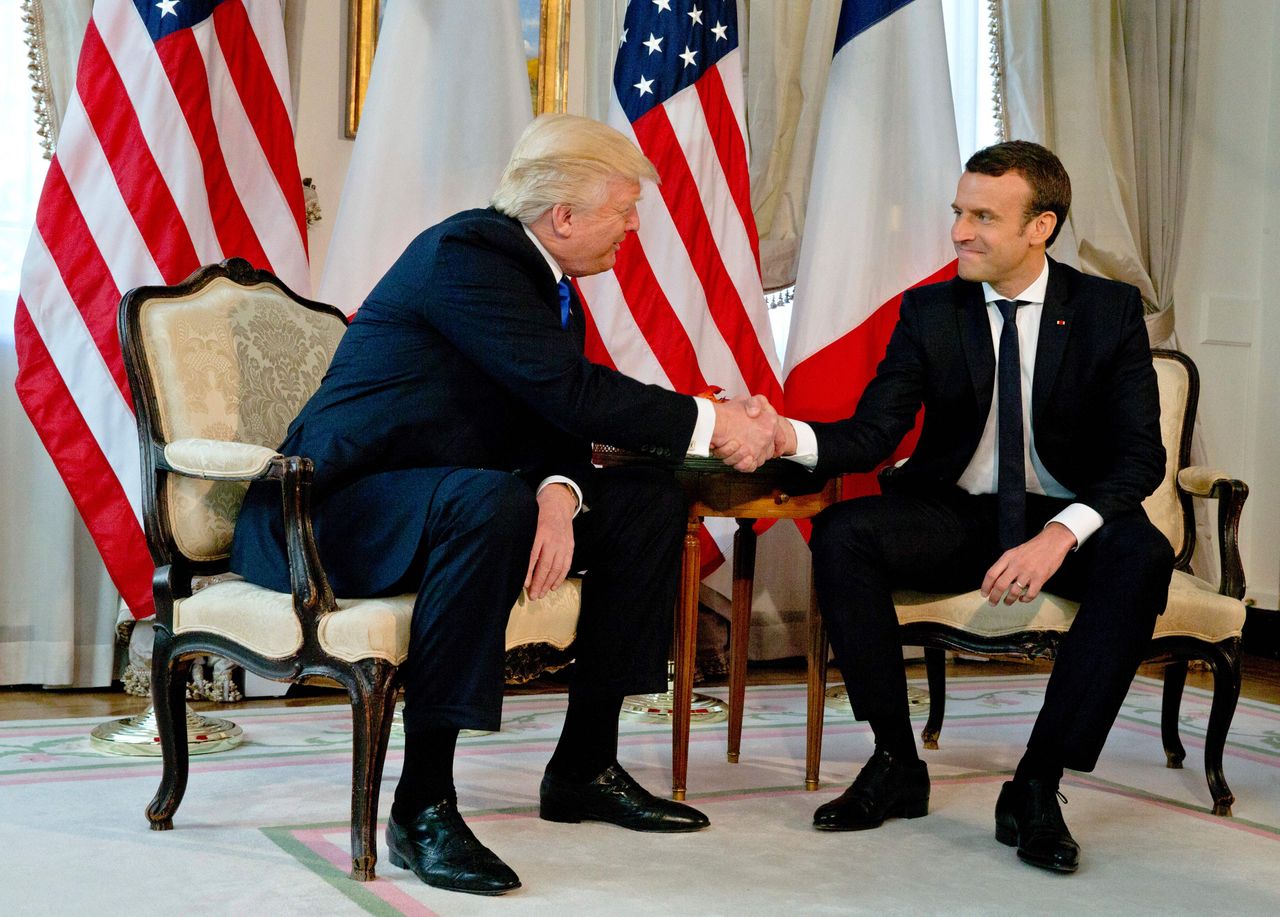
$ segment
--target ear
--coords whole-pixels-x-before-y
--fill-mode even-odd
[[[1057,224],[1057,216],[1051,211],[1044,211],[1035,217],[1031,222],[1028,228],[1029,232],[1029,241],[1034,245],[1043,245],[1052,234]]]
[[[571,206],[565,203],[557,203],[550,209],[551,225],[558,237],[567,238],[572,235],[573,227],[573,210]]]

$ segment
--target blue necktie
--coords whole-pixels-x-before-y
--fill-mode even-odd
[[[570,314],[570,297],[571,295],[569,278],[567,276],[562,278],[558,285],[561,324],[563,328],[567,328]]]
[[[1000,336],[997,378],[998,414],[997,492],[998,498],[998,534],[1001,550],[1006,550],[1025,541],[1025,525],[1026,489],[1021,380],[1021,366],[1015,310],[1025,301],[998,300],[996,304],[1004,319]]]

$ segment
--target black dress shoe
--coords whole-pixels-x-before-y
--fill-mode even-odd
[[[399,825],[392,816],[387,822],[386,837],[391,865],[411,870],[426,884],[443,889],[485,895],[499,895],[521,886],[518,876],[491,851],[479,842],[459,814],[455,800],[450,798],[428,807],[407,827]]]
[[[922,761],[898,762],[887,752],[878,749],[864,766],[849,788],[838,798],[819,807],[814,814],[814,827],[820,830],[835,831],[865,830],[878,827],[889,817],[915,818],[927,815],[930,792],[930,783],[926,764]]]
[[[545,774],[540,786],[540,817],[547,821],[573,823],[588,820],[606,822],[636,831],[657,832],[686,832],[698,830],[709,825],[709,819],[702,813],[688,805],[656,797],[644,789],[616,762],[594,779],[586,782],[573,781],[550,773]]]
[[[1024,862],[1049,870],[1070,873],[1078,869],[1080,849],[1066,826],[1059,803],[1059,794],[1056,787],[1050,788],[1041,781],[1032,779],[1025,781],[1009,781],[1003,785],[995,809],[995,838],[1007,846],[1017,846],[1017,854]]]

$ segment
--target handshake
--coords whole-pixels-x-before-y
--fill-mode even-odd
[[[721,402],[714,402],[715,414],[715,425],[711,441],[712,453],[739,472],[751,472],[771,458],[796,453],[796,435],[790,420],[779,415],[762,394]]]

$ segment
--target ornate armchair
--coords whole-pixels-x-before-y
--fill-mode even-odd
[[[1240,691],[1240,640],[1245,617],[1244,597],[1245,583],[1237,542],[1238,522],[1249,488],[1242,482],[1211,468],[1188,466],[1191,438],[1200,381],[1193,361],[1178,351],[1154,350],[1153,358],[1159,384],[1162,437],[1168,458],[1164,480],[1143,505],[1151,520],[1168,538],[1175,551],[1175,568],[1165,612],[1158,618],[1146,661],[1165,664],[1162,715],[1162,736],[1168,767],[1181,768],[1186,753],[1178,735],[1178,714],[1189,660],[1204,661],[1213,675],[1214,687],[1204,751],[1206,776],[1216,815],[1229,816],[1234,799],[1222,770],[1223,750]],[[956,596],[903,591],[894,594],[903,644],[925,647],[931,709],[921,737],[925,748],[937,749],[945,708],[945,650],[1028,658],[1054,658],[1059,641],[1074,619],[1078,604],[1043,592],[1033,603],[990,606],[977,590]],[[1189,572],[1196,539],[1192,497],[1216,499],[1222,581],[1216,587]],[[825,633],[819,633],[810,649],[811,685],[824,686],[827,652]],[[810,697],[809,736],[812,761],[816,762],[821,743],[822,701]],[[817,766],[814,762],[811,776],[816,787]]]
[[[184,691],[192,656],[221,655],[264,677],[296,683],[323,676],[341,684],[350,697],[354,727],[351,809],[352,877],[366,882],[375,878],[377,801],[398,685],[397,667],[406,657],[414,596],[337,598],[330,588],[313,539],[309,515],[310,459],[275,453],[289,423],[320,383],[347,324],[343,315],[331,307],[299,298],[270,274],[234,259],[201,269],[177,286],[132,289],[121,302],[118,323],[139,426],[145,532],[154,562],[155,640],[152,661],[152,695],[164,764],[161,785],[146,810],[152,829],[168,830],[184,794],[188,773]],[[291,592],[279,594],[226,574],[236,516],[249,482],[257,480],[279,482],[291,577]],[[564,651],[574,638],[578,611],[578,580],[537,602],[517,601],[507,631],[507,648],[545,643]]]

